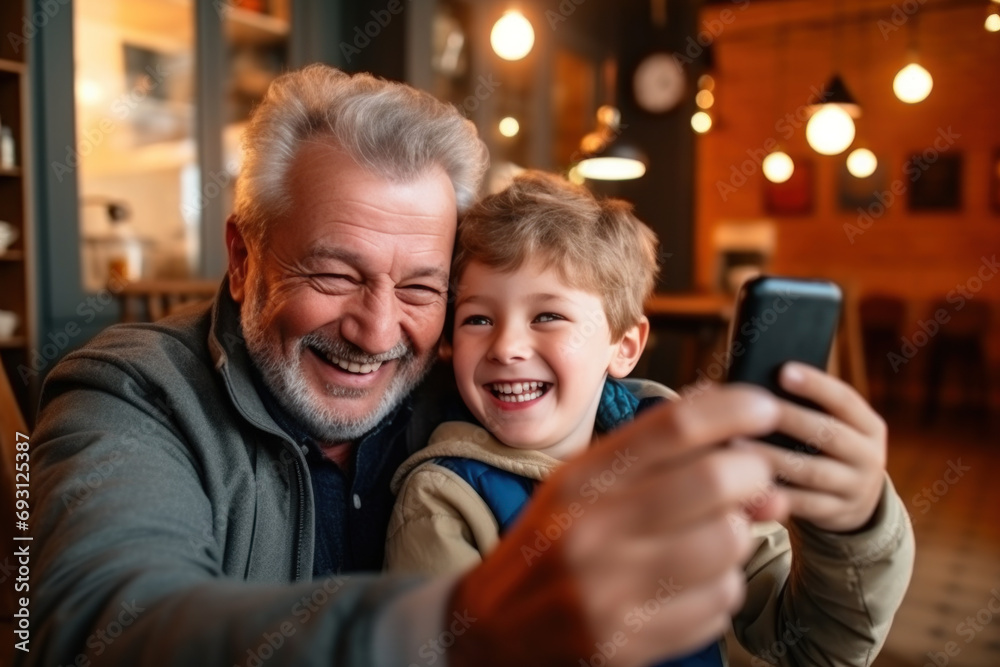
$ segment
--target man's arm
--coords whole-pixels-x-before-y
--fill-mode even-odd
[[[248,456],[249,473],[239,460],[210,461],[187,443],[188,431],[196,427],[176,405],[164,408],[162,393],[127,364],[107,355],[97,358],[79,355],[51,372],[39,425],[33,436],[33,578],[31,584],[32,651],[18,656],[25,665],[197,665],[253,665],[274,654],[280,664],[327,665],[372,665],[372,632],[380,611],[416,582],[397,578],[358,577],[289,583],[293,569],[253,575],[260,583],[245,582],[255,561],[243,559],[244,572],[225,571],[223,563],[241,563],[240,557],[226,551],[246,537],[236,532],[271,529],[259,521],[277,521],[281,517],[255,515],[269,500],[257,480],[273,469],[258,450]],[[246,500],[231,511],[249,514],[257,523],[220,515],[205,487],[207,476],[226,479],[235,495]]]
[[[639,667],[698,648],[722,636],[743,599],[742,563],[749,557],[752,543],[748,522],[731,519],[774,474],[762,456],[721,445],[736,436],[762,435],[774,429],[783,407],[760,390],[748,387],[717,387],[691,400],[675,402],[647,410],[630,424],[612,432],[584,454],[560,467],[537,491],[521,518],[483,563],[458,581],[445,617],[464,614],[481,619],[456,638],[449,655],[450,667],[588,663],[595,653],[609,665]],[[753,518],[768,519],[784,515],[780,491],[755,508]]]

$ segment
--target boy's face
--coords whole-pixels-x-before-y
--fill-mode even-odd
[[[501,272],[473,261],[458,280],[454,332],[454,369],[461,397],[479,421],[500,441],[513,448],[539,450],[562,460],[586,448],[592,438],[595,415],[607,373],[622,377],[630,371],[638,356],[635,336],[628,334],[619,343],[613,343],[600,296],[568,286],[554,268],[542,269],[539,263],[527,262],[514,272]]]

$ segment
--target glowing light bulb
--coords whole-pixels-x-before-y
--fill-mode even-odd
[[[691,117],[691,125],[694,130],[700,134],[703,134],[707,132],[711,129],[713,122],[711,116],[707,113],[703,111],[698,111]]]
[[[794,163],[790,156],[782,151],[776,151],[767,155],[762,162],[762,167],[764,175],[770,182],[778,184],[786,182],[792,175],[794,171]]]
[[[854,140],[856,130],[853,120],[847,112],[839,106],[834,104],[826,104],[814,113],[807,123],[806,132],[807,143],[817,152],[824,155],[836,155],[843,152]]]
[[[933,85],[933,79],[928,71],[917,63],[910,63],[901,69],[894,78],[893,89],[897,98],[906,103],[914,104],[923,101],[931,92]]]
[[[877,158],[873,152],[866,148],[858,148],[851,152],[847,159],[847,167],[850,174],[857,178],[866,178],[874,173],[878,164]]]
[[[501,119],[498,126],[499,132],[506,137],[513,137],[517,135],[519,131],[519,123],[516,118],[508,116]]]
[[[498,56],[506,60],[514,61],[522,59],[531,51],[534,41],[534,31],[530,22],[519,11],[508,11],[493,26],[490,37],[491,45]]]
[[[992,32],[1000,32],[1000,14],[996,13],[992,13],[986,17],[984,26],[987,31]]]

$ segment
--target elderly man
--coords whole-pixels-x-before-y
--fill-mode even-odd
[[[450,259],[458,213],[474,199],[487,158],[473,128],[455,110],[405,86],[315,65],[276,80],[248,128],[234,215],[227,227],[229,273],[212,305],[153,324],[114,327],[65,359],[47,378],[33,452],[34,527],[31,652],[19,656],[28,665],[228,665],[295,664],[380,665],[431,664],[472,665],[586,664],[593,657],[613,665],[641,665],[703,645],[723,633],[744,597],[743,565],[758,545],[746,520],[781,517],[796,500],[770,484],[778,461],[755,448],[717,445],[781,428],[805,436],[819,428],[821,417],[748,388],[711,389],[694,401],[667,405],[607,438],[544,484],[519,524],[480,568],[438,581],[380,576],[394,471],[442,417],[441,384],[432,370],[445,317]],[[852,525],[899,519],[880,478],[866,480],[870,498],[860,507],[833,506]],[[841,409],[838,423],[865,422],[854,440],[884,453],[884,433],[875,417],[856,405]],[[839,382],[815,373],[802,379],[800,392],[823,404],[854,401]],[[857,607],[835,613],[890,617],[902,593],[898,585],[885,594],[858,593]],[[774,602],[745,618],[787,631],[791,606]],[[875,570],[907,551],[908,532],[870,551]],[[884,637],[884,626],[871,636],[861,627],[858,642],[871,652]],[[643,621],[625,635],[625,617],[636,609]],[[599,489],[581,512],[583,487]],[[776,552],[787,566],[787,543]]]

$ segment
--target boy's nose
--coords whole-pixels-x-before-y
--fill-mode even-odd
[[[508,364],[527,359],[530,355],[530,347],[527,337],[510,326],[497,327],[497,329],[488,351],[488,359],[501,364]]]

